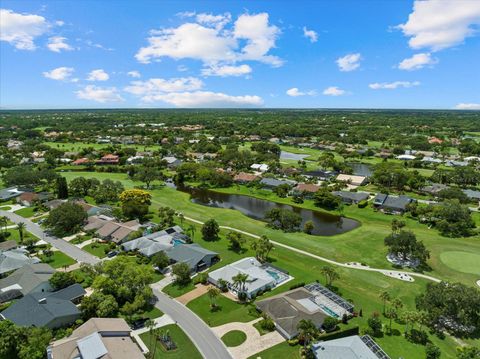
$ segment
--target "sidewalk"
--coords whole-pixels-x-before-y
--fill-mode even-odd
[[[134,337],[136,342],[137,342],[141,349],[144,354],[148,354],[149,350],[143,341],[140,337],[140,335],[149,331],[151,327],[145,327],[131,332],[132,337]],[[155,329],[171,324],[175,324],[175,322],[169,315],[165,314],[160,317],[154,319],[154,324],[153,329]]]

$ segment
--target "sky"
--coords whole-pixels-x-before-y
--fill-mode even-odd
[[[480,0],[372,0],[220,1],[128,1],[124,0],[72,1],[16,1],[0,0],[0,109],[101,108],[399,108],[480,110]]]

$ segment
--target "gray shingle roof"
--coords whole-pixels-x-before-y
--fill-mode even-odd
[[[0,252],[0,274],[6,273],[20,268],[24,266],[24,265],[37,263],[41,260],[35,257],[29,257],[26,255],[28,252],[22,249],[11,249],[13,250],[4,251]]]
[[[195,269],[202,260],[208,264],[211,260],[211,258],[217,256],[218,253],[208,250],[195,243],[193,244],[183,244],[177,245],[172,248],[166,252],[167,256],[172,260],[176,262],[180,262],[188,264],[191,269]]]
[[[17,285],[22,289],[18,289],[22,295],[25,295],[42,283],[48,281],[55,272],[55,270],[47,264],[43,263],[38,263],[36,264],[29,264],[17,270],[6,278],[0,280],[0,302],[1,300],[1,292],[6,291],[10,286]]]

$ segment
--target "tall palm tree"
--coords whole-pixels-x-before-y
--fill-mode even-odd
[[[379,297],[383,302],[383,314],[387,313],[386,312],[386,302],[390,301],[391,299],[391,297],[389,293],[385,291],[379,295]]]
[[[331,286],[334,280],[340,279],[339,278],[340,276],[339,275],[333,267],[329,266],[323,266],[320,271],[325,277],[327,286]]]
[[[248,278],[248,274],[240,273],[238,273],[238,274],[232,277],[233,285],[233,286],[237,288],[237,292],[240,293],[244,293],[245,291],[245,283],[247,282]]]
[[[210,299],[210,305],[212,309],[216,307],[216,299],[220,293],[220,290],[217,288],[212,286],[212,287],[209,288],[207,292],[208,296]]]
[[[17,225],[17,229],[19,233],[20,244],[23,244],[24,236],[24,231],[26,227],[26,224],[23,222],[19,222]]]
[[[297,328],[299,331],[299,337],[303,338],[304,347],[305,349],[310,342],[310,341],[314,339],[318,333],[318,330],[314,323],[310,320],[307,320],[303,319],[298,323]]]
[[[6,216],[2,216],[1,218],[0,216],[0,229],[2,232],[2,233],[6,232],[7,228],[6,229],[8,222],[8,218]]]

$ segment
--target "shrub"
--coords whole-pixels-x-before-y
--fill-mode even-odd
[[[417,344],[426,345],[428,341],[428,336],[426,332],[415,329],[411,329],[409,333],[406,334],[406,338],[411,342]]]
[[[367,207],[368,203],[368,201],[366,200],[361,200],[363,201],[359,201],[357,205],[359,209],[360,208],[364,208]]]
[[[268,331],[273,331],[275,328],[275,324],[272,319],[271,319],[267,317],[267,318],[262,319],[260,322],[260,327],[265,330]]]
[[[296,339],[292,339],[287,341],[290,346],[294,346],[298,345],[299,341],[299,340],[295,338]]]
[[[323,323],[323,326],[327,332],[330,332],[335,330],[337,326],[338,321],[334,318],[330,317],[326,317]]]
[[[195,276],[193,280],[194,284],[198,284],[199,283],[203,284],[207,284],[208,278],[208,274],[206,273],[200,273]]]

